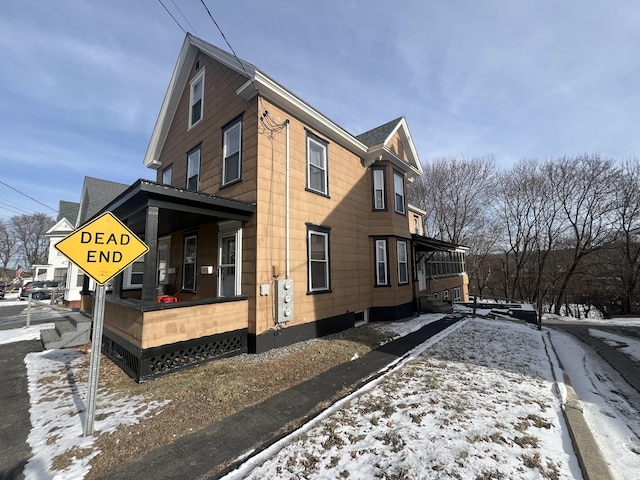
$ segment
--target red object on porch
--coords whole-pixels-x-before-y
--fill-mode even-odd
[[[177,297],[169,295],[159,295],[156,300],[160,303],[174,303],[178,301]]]

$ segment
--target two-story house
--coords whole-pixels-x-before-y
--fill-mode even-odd
[[[77,203],[60,200],[58,214],[55,225],[48,230],[45,234],[49,241],[47,264],[32,265],[33,277],[34,281],[58,281],[62,283],[66,281],[67,272],[69,267],[69,261],[53,247],[54,245],[74,230],[74,223],[79,207]]]
[[[361,322],[399,319],[414,315],[415,305],[412,239],[405,184],[423,171],[406,120],[402,117],[355,137],[253,65],[187,33],[174,70],[143,163],[157,172],[156,181],[138,180],[101,210],[113,212],[150,246],[147,255],[133,266],[133,274],[116,276],[106,302],[103,350],[138,381],[215,358],[245,352],[261,352],[294,342],[347,329]]]

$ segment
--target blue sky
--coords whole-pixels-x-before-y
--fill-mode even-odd
[[[498,166],[507,168],[518,160],[595,153],[621,160],[637,156],[640,151],[639,117],[640,113],[640,7],[635,0],[450,0],[444,1],[309,0],[241,0],[205,2],[239,57],[253,64],[354,135],[404,114],[423,164],[439,156],[495,156]],[[4,183],[56,210],[59,200],[79,201],[84,175],[130,184],[139,178],[155,178],[155,172],[142,166],[142,159],[185,34],[157,0],[2,0],[0,8],[0,181],[0,221],[16,214],[53,211],[11,189]],[[226,45],[199,0],[161,0],[185,29],[227,51]]]

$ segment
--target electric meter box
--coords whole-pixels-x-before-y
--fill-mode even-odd
[[[276,323],[285,323],[291,321],[293,317],[294,308],[293,283],[292,279],[286,279],[282,280],[276,280],[276,289],[277,293],[276,298]]]

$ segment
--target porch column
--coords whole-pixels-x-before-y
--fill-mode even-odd
[[[158,226],[159,208],[156,206],[148,206],[146,210],[146,219],[144,235],[144,240],[149,249],[144,262],[143,281],[143,285],[141,295],[141,299],[143,303],[151,303],[156,302],[157,248],[158,244]]]

